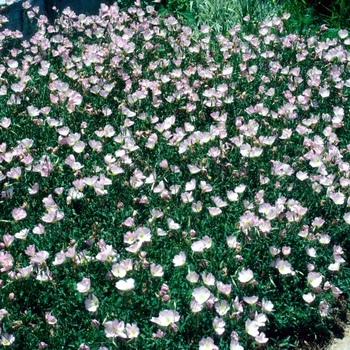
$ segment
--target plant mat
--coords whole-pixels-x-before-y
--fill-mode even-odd
[[[304,328],[300,330],[299,341],[294,347],[292,344],[285,345],[281,344],[275,349],[287,349],[310,350],[333,350],[332,345],[335,339],[342,339],[347,335],[346,331],[350,326],[350,318],[349,299],[345,296],[341,296],[335,304],[333,310],[333,317],[326,321],[323,328],[319,329],[317,333],[310,334],[310,329],[309,324],[306,324]],[[280,334],[284,337],[287,334]]]

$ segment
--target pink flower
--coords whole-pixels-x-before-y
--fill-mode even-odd
[[[32,262],[30,263],[35,263],[39,265],[44,265],[49,256],[49,253],[46,251],[38,251],[40,252],[36,252],[34,256],[32,256],[30,260]]]
[[[42,217],[42,221],[49,223],[55,223],[58,221],[62,220],[64,216],[64,213],[55,209],[51,209]]]
[[[27,216],[27,212],[23,209],[21,208],[17,208],[13,210],[12,211],[12,215],[15,221],[19,221],[23,219]]]

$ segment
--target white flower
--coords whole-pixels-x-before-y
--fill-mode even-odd
[[[350,224],[350,212],[348,212],[344,214],[343,217],[343,218],[347,224]]]
[[[235,236],[228,236],[226,239],[227,244],[229,248],[237,248],[238,243],[237,241],[237,237]]]
[[[339,271],[340,267],[340,263],[339,262],[335,262],[335,263],[329,265],[328,268],[330,271]]]
[[[245,323],[245,328],[247,333],[252,336],[255,337],[259,335],[259,326],[257,322],[253,320],[247,319]]]
[[[213,339],[209,337],[205,338],[203,338],[199,343],[199,350],[214,350],[218,349],[215,345]]]
[[[158,325],[166,327],[169,326],[169,325],[179,321],[180,317],[179,313],[177,311],[173,310],[164,310],[160,312],[158,317],[157,318],[153,317],[151,318],[151,322],[158,324]]]
[[[140,331],[136,324],[129,324],[129,322],[126,326],[126,332],[129,339],[136,338],[137,338],[140,332]]]
[[[81,293],[85,293],[89,291],[90,289],[91,283],[90,278],[83,278],[83,280],[81,282],[77,283],[77,290]]]
[[[200,304],[194,299],[192,299],[190,303],[190,307],[192,312],[195,313],[199,312],[203,309],[204,305],[205,304]]]
[[[213,327],[215,331],[218,335],[222,335],[225,331],[225,321],[221,318],[215,317],[214,321],[213,322]]]
[[[262,299],[262,311],[267,312],[272,312],[273,308],[274,308],[274,304],[270,301],[265,301],[265,299]]]
[[[135,280],[131,278],[130,278],[126,280],[121,280],[115,283],[117,284],[115,285],[118,290],[125,291],[129,291],[133,289],[134,289],[135,285]]]
[[[93,294],[89,294],[88,298],[85,301],[85,307],[88,311],[92,312],[96,312],[99,306],[99,301],[97,297]]]
[[[231,190],[229,191],[227,191],[227,195],[228,199],[232,202],[234,201],[238,201],[239,200],[238,193],[235,192]]]
[[[322,277],[321,273],[317,272],[310,272],[307,277],[307,280],[310,285],[314,288],[315,288],[319,287],[322,281]]]
[[[262,331],[258,336],[255,337],[255,341],[261,344],[265,343],[267,342],[269,338],[268,339]]]
[[[203,252],[203,251],[206,247],[206,245],[204,241],[203,240],[199,240],[199,241],[194,242],[191,246],[192,251],[197,252]]]
[[[249,269],[241,269],[243,270],[239,273],[239,277],[238,278],[241,283],[246,283],[252,280],[254,276],[253,271]]]
[[[9,346],[15,341],[15,337],[11,334],[8,333],[4,333],[1,337],[1,344],[4,346]]]
[[[293,272],[291,264],[287,261],[281,259],[277,259],[277,261],[275,267],[279,270],[280,274],[285,275],[289,274],[293,274]]]
[[[244,348],[239,344],[237,340],[231,340],[230,345],[230,350],[244,350]]]
[[[259,298],[256,296],[252,296],[250,297],[243,297],[243,300],[248,304],[252,306],[253,305],[257,303],[255,302],[257,302]]]
[[[245,191],[246,187],[246,185],[242,184],[238,185],[234,190],[234,192],[239,193],[243,193]]]
[[[211,293],[210,294],[210,290],[203,286],[193,290],[192,295],[198,304],[202,304],[206,302],[209,298]]]
[[[175,267],[181,266],[185,264],[186,260],[186,256],[184,252],[182,250],[178,255],[174,256],[173,261]]]
[[[112,271],[111,269],[112,274],[116,277],[122,278],[125,277],[125,276],[127,272],[125,266],[123,264],[119,264],[117,263],[112,266]]]
[[[224,316],[230,309],[230,307],[227,301],[225,300],[224,300],[217,302],[215,305],[215,309],[217,313],[221,316]]]
[[[316,295],[310,292],[308,293],[303,295],[302,297],[304,301],[310,304],[311,303],[315,300],[316,297],[314,296]]]
[[[161,265],[155,265],[153,262],[150,266],[151,275],[154,277],[160,277],[164,275],[163,269]]]
[[[115,321],[111,321],[105,322],[104,326],[105,328],[105,334],[107,338],[114,338],[116,337],[127,338],[127,336],[125,333],[125,328],[124,323],[123,321],[113,320]]]
[[[188,275],[186,277],[187,280],[192,283],[196,283],[198,282],[199,276],[195,271],[189,271]]]
[[[307,247],[306,250],[307,254],[311,257],[315,258],[316,256],[316,250],[313,248]]]
[[[169,229],[177,230],[181,227],[180,226],[177,222],[176,224],[173,219],[169,218],[167,221]]]
[[[320,243],[326,245],[330,243],[331,239],[331,237],[329,235],[325,234],[321,234],[319,238],[318,239]]]

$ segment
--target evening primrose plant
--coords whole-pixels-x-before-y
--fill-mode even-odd
[[[339,301],[349,298],[349,273],[348,264],[350,209],[349,189],[350,181],[349,99],[350,87],[350,38],[347,30],[339,30],[335,39],[324,38],[322,29],[313,37],[302,37],[284,30],[289,14],[260,22],[257,35],[242,31],[239,25],[230,29],[227,36],[210,37],[210,26],[202,26],[199,37],[172,16],[160,17],[151,5],[142,9],[137,2],[125,12],[121,12],[116,4],[110,7],[102,4],[98,16],[77,15],[67,7],[52,26],[44,16],[36,16],[38,9],[25,2],[28,17],[36,21],[37,31],[29,41],[20,41],[21,33],[4,29],[0,35],[0,188],[1,192],[0,245],[0,344],[16,349],[240,349],[302,347],[301,336],[315,339],[318,333],[330,329]]]

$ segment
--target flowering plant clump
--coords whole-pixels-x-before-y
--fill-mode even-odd
[[[17,349],[69,348],[92,349],[242,349],[296,347],[300,330],[307,324],[309,335],[329,327],[337,299],[349,293],[348,260],[350,212],[350,117],[350,37],[347,30],[340,30],[334,38],[327,38],[321,30],[308,38],[289,33],[284,28],[288,13],[256,24],[254,33],[244,33],[239,24],[226,34],[212,37],[208,26],[202,26],[199,35],[172,16],[160,17],[151,5],[142,10],[138,3],[122,13],[116,4],[110,7],[102,4],[98,16],[77,15],[67,7],[53,25],[26,1],[26,13],[37,25],[36,34],[28,41],[19,41],[23,34],[5,29],[0,32],[0,291],[0,344]]]

